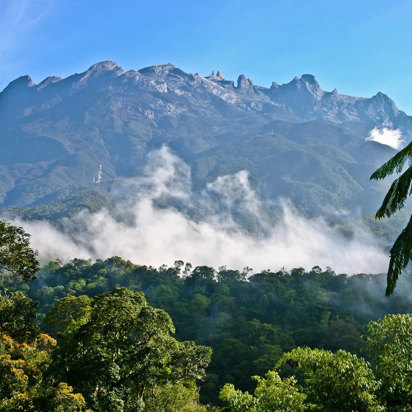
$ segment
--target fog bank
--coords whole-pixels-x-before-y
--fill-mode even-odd
[[[224,176],[207,185],[200,195],[192,192],[191,187],[190,168],[165,146],[151,154],[143,177],[122,180],[112,194],[120,221],[104,210],[97,213],[82,212],[70,221],[66,221],[64,230],[58,230],[49,223],[37,221],[14,221],[31,234],[32,246],[38,250],[42,261],[59,258],[65,260],[73,258],[107,258],[115,255],[139,264],[158,266],[180,260],[196,265],[223,266],[238,269],[248,266],[257,271],[268,269],[277,270],[283,267],[287,269],[298,267],[310,268],[316,265],[323,267],[330,266],[338,273],[376,273],[386,271],[388,259],[379,241],[359,222],[354,222],[350,228],[353,235],[345,237],[341,230],[331,227],[322,219],[308,219],[299,214],[287,200],[280,200],[280,213],[274,221],[249,185],[247,171],[241,171],[233,175]],[[245,227],[254,229],[246,232]]]

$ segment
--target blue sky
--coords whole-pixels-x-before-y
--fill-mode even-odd
[[[252,78],[255,84],[269,86],[273,80],[282,84],[303,73],[314,74],[325,91],[335,88],[341,93],[368,97],[381,91],[393,98],[400,109],[412,114],[412,1],[348,0],[272,0],[116,0],[0,0],[0,90],[19,75],[29,74],[36,83],[50,75],[66,76],[83,71],[97,61],[114,60],[126,70],[170,62],[188,72],[208,75],[211,71],[220,69],[227,79],[235,79],[242,73]]]

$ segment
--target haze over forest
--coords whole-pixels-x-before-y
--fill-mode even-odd
[[[394,234],[393,226],[377,225],[371,218],[388,186],[384,183],[368,181],[370,174],[411,138],[412,118],[400,111],[389,97],[379,92],[371,98],[344,96],[335,91],[324,91],[313,75],[305,74],[281,85],[274,82],[269,89],[256,85],[242,74],[236,82],[225,79],[220,70],[207,77],[185,72],[171,64],[159,65],[125,73],[114,61],[95,63],[87,71],[64,78],[49,77],[35,85],[28,75],[12,81],[0,94],[0,123],[2,127],[0,192],[4,215],[15,219],[32,233],[34,246],[39,249],[41,259],[82,257],[105,258],[116,255],[153,265],[170,264],[177,258],[197,264],[229,265],[237,269],[250,265],[256,269],[324,265],[347,273],[384,271],[387,261],[385,249]],[[385,235],[376,238],[372,231]]]

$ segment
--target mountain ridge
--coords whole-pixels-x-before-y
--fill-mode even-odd
[[[123,76],[123,82],[132,79],[141,82],[140,75],[160,78],[169,75],[170,73],[192,79],[201,79],[211,82],[225,89],[236,91],[252,90],[256,93],[263,93],[273,99],[275,103],[282,103],[285,99],[284,95],[300,91],[302,97],[312,98],[313,102],[317,102],[320,109],[323,98],[332,106],[329,100],[337,104],[347,104],[368,103],[383,111],[381,106],[386,106],[391,113],[387,114],[391,119],[410,117],[398,109],[393,100],[380,91],[370,98],[350,96],[338,93],[336,89],[329,92],[322,89],[314,75],[310,74],[302,74],[300,78],[296,76],[289,82],[281,85],[275,82],[269,88],[262,86],[254,85],[253,81],[243,74],[239,75],[236,87],[233,80],[226,80],[220,71],[205,77],[195,74],[186,73],[170,63],[150,66],[137,70],[130,70],[126,72],[115,62],[109,60],[96,63],[91,66],[85,71],[81,73],[76,73],[63,79],[55,76],[48,76],[38,84],[34,83],[29,75],[22,76],[10,82],[0,93],[0,98],[12,89],[17,87],[39,91],[51,85],[55,85],[61,82],[72,82],[75,88],[79,88],[89,79],[95,79],[105,74],[109,74],[114,78]],[[327,117],[323,120],[339,123],[343,121],[354,120],[348,115],[347,119],[338,118],[334,119]],[[372,115],[370,120],[376,120]]]
[[[290,198],[297,206],[315,210],[324,202],[332,202],[334,207],[347,207],[353,199],[361,197],[361,204],[371,210],[383,191],[379,183],[370,183],[366,180],[376,167],[394,152],[388,147],[379,147],[365,140],[372,129],[386,127],[399,129],[408,141],[412,132],[412,118],[399,110],[389,97],[380,92],[369,98],[341,95],[336,90],[324,92],[313,74],[305,74],[281,85],[274,82],[270,87],[255,85],[252,80],[241,74],[236,81],[225,79],[220,71],[205,77],[185,72],[170,63],[125,71],[116,62],[104,61],[95,64],[85,71],[62,78],[49,76],[36,85],[27,74],[11,82],[0,94],[0,207],[28,206],[61,198],[68,188],[78,187],[79,191],[92,187],[93,176],[102,163],[105,179],[111,181],[121,177],[139,176],[143,170],[147,154],[165,144],[191,166],[195,189],[224,174],[237,172],[242,168],[248,170],[260,195],[272,198],[282,195]],[[327,174],[335,176],[335,186]]]

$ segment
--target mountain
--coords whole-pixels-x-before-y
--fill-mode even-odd
[[[300,210],[316,213],[328,207],[362,208],[366,213],[376,209],[387,186],[368,180],[371,173],[395,152],[392,148],[366,139],[373,128],[399,129],[408,141],[412,130],[412,118],[399,110],[389,97],[379,92],[369,99],[342,95],[335,90],[329,92],[322,89],[314,76],[306,74],[282,85],[273,82],[270,88],[254,85],[252,80],[241,75],[236,82],[225,79],[220,71],[207,77],[185,72],[171,64],[160,65],[124,72],[115,62],[105,61],[93,65],[85,72],[64,78],[49,77],[36,85],[29,76],[23,76],[11,82],[0,94],[0,207],[7,208],[47,204],[84,191],[97,189],[93,182],[101,164],[104,182],[114,182],[121,177],[141,175],[149,152],[165,144],[191,166],[194,190],[199,190],[217,177],[244,169],[248,170],[252,185],[264,199],[273,200],[280,196],[290,198]]]

